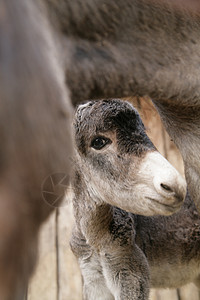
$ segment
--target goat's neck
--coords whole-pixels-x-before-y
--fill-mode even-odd
[[[80,173],[77,173],[75,182],[74,187],[75,196],[73,200],[74,212],[77,227],[82,233],[86,239],[88,243],[96,248],[102,247],[102,243],[107,243],[109,236],[108,231],[109,233],[109,227],[113,218],[113,207],[105,202],[99,202],[92,199],[87,190],[87,186],[81,177]]]

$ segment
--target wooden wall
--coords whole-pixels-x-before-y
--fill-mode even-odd
[[[57,209],[53,215],[49,219],[43,227],[40,234],[39,257],[37,268],[28,288],[27,296],[27,300],[81,300],[81,275],[76,261],[69,247],[69,242],[70,234],[73,224],[73,217],[71,203],[65,205]],[[178,169],[180,173],[184,174],[182,159],[178,151],[164,129],[158,115],[150,101],[146,99],[129,99],[139,110],[146,127],[147,133],[161,153],[163,155]],[[150,300],[200,300],[199,293],[195,286],[191,284],[176,290],[151,290]],[[68,196],[70,203],[70,193]]]

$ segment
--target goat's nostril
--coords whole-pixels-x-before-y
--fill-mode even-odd
[[[173,192],[172,187],[171,189],[168,185],[161,183],[160,185],[162,189],[163,189],[168,192]]]

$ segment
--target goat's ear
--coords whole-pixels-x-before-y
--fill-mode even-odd
[[[198,0],[148,0],[149,2],[158,4],[163,5],[168,5],[177,10],[183,10],[187,12],[188,13],[197,14],[195,15],[200,15],[200,1]]]

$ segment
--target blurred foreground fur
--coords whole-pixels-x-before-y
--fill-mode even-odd
[[[21,300],[35,264],[37,249],[37,235],[41,224],[48,216],[53,208],[47,205],[42,198],[41,187],[45,177],[57,171],[69,172],[67,156],[71,153],[69,140],[70,136],[70,116],[71,108],[68,95],[65,89],[63,72],[62,74],[56,57],[53,43],[48,25],[40,9],[32,1],[0,0],[0,7],[0,116],[0,138],[1,142],[0,157],[0,238],[1,242],[0,249],[0,300]]]

